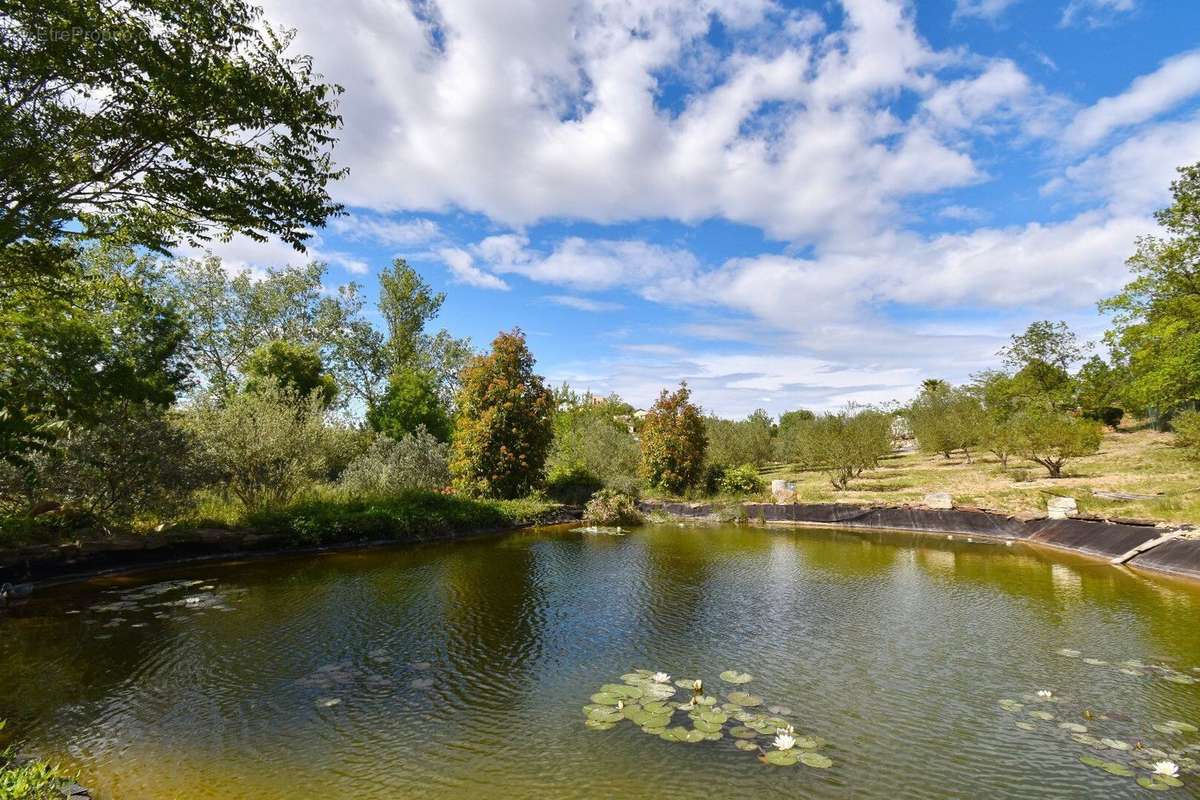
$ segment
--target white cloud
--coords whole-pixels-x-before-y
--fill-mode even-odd
[[[359,241],[373,241],[392,246],[405,246],[429,242],[441,238],[441,232],[437,223],[427,219],[396,220],[374,214],[359,212],[351,212],[348,216],[334,218],[329,224],[331,229],[350,240]]]
[[[624,306],[619,303],[600,301],[573,295],[549,295],[544,298],[552,303],[576,310],[590,312],[609,312],[621,310]]]
[[[1122,14],[1133,12],[1137,7],[1137,0],[1070,0],[1064,8],[1060,22],[1061,26],[1066,27],[1079,23],[1085,24],[1089,27],[1098,27],[1111,24]]]
[[[955,7],[953,13],[953,19],[973,17],[994,21],[1000,17],[1005,11],[1020,0],[955,0]]]
[[[443,248],[437,252],[450,270],[456,282],[480,288],[506,291],[510,288],[503,280],[476,267],[472,255],[464,250],[456,248]]]
[[[912,8],[901,0],[844,0],[844,25],[831,33],[813,13],[786,13],[767,0],[638,0],[567,0],[561,3],[442,0],[430,14],[431,5],[357,0],[340,5],[336,16],[319,0],[274,0],[268,16],[298,28],[297,50],[314,54],[319,71],[352,89],[343,99],[345,126],[337,157],[351,172],[333,191],[353,206],[383,210],[464,208],[516,227],[554,216],[606,222],[651,217],[696,221],[716,216],[761,227],[774,237],[809,239],[884,225],[905,197],[967,184],[981,178],[965,142],[951,142],[931,119],[900,120],[888,106],[901,90],[923,98],[938,89],[943,68],[973,71],[972,60],[957,51],[936,52],[916,32]],[[717,19],[735,46],[717,51],[705,39]],[[682,94],[664,107],[661,83],[667,74],[680,77]],[[964,98],[963,113],[981,113],[986,97]],[[995,80],[1020,81],[1012,66]]]
[[[1064,134],[1064,140],[1071,148],[1082,149],[1099,143],[1114,131],[1143,122],[1171,109],[1183,101],[1200,93],[1200,50],[1178,55],[1165,61],[1155,72],[1141,76],[1134,80],[1127,90],[1118,95],[1104,98],[1079,113]]]

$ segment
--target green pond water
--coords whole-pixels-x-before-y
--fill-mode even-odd
[[[832,531],[653,526],[620,537],[550,529],[456,543],[224,564],[192,565],[40,591],[29,603],[0,613],[0,714],[22,738],[22,748],[79,769],[84,782],[115,800],[355,798],[904,798],[1199,797],[1200,726],[1200,590],[1193,586],[1034,550],[929,537]],[[702,678],[702,708],[666,711],[680,738],[711,737],[690,743],[665,739],[651,678],[635,669],[667,672],[672,680]],[[786,721],[809,755],[794,765],[763,764],[755,747],[771,751],[775,724]],[[1151,762],[1167,757],[1182,767],[1176,784],[1143,788]],[[589,728],[583,707],[614,705],[616,690],[624,711],[599,710]],[[651,733],[628,720],[605,725],[631,708]],[[693,691],[680,688],[661,703],[686,703]]]

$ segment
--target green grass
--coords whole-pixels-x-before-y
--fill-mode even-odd
[[[11,749],[0,750],[0,800],[61,800],[64,788],[73,782],[74,778],[59,769],[44,762],[32,761],[19,761]],[[0,720],[0,732],[4,727],[4,721]]]

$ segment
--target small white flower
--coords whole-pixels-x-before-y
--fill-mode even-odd
[[[773,743],[775,748],[779,750],[789,750],[795,746],[795,739],[792,735],[785,733],[781,733],[776,736]]]
[[[1049,699],[1052,695],[1052,691],[1044,689],[1040,689],[1036,693],[1039,698],[1045,699]]]
[[[793,725],[787,725],[786,727],[778,728],[776,730],[777,735],[793,735],[795,731]]]
[[[1160,775],[1171,777],[1177,777],[1179,772],[1179,766],[1171,761],[1164,760],[1153,763],[1153,774]]]
[[[618,700],[617,705],[616,707],[618,711],[622,711],[624,707],[624,704],[622,700]]]
[[[653,676],[653,681],[657,683],[665,684],[670,682],[671,676],[664,672],[656,672]]]
[[[697,679],[693,681],[692,687],[693,691],[698,693],[702,692],[703,688],[702,679]]]

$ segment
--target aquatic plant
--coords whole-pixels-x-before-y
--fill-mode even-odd
[[[1173,777],[1177,777],[1179,773],[1179,766],[1173,762],[1168,760],[1163,760],[1154,762],[1152,770],[1152,774]]]
[[[763,698],[740,691],[728,692],[723,702],[716,696],[704,694],[705,681],[701,678],[681,678],[673,681],[667,672],[637,669],[620,676],[621,683],[602,684],[582,709],[589,730],[608,731],[627,721],[644,733],[668,742],[691,744],[730,741],[736,750],[756,754],[761,763],[776,766],[793,766],[800,764],[817,769],[833,767],[833,759],[816,752],[825,743],[819,737],[797,734],[793,722],[786,718],[792,710],[785,706],[772,705],[762,710]],[[754,679],[746,673],[730,670],[721,674],[722,681],[743,685]],[[682,714],[690,724],[676,724]]]

